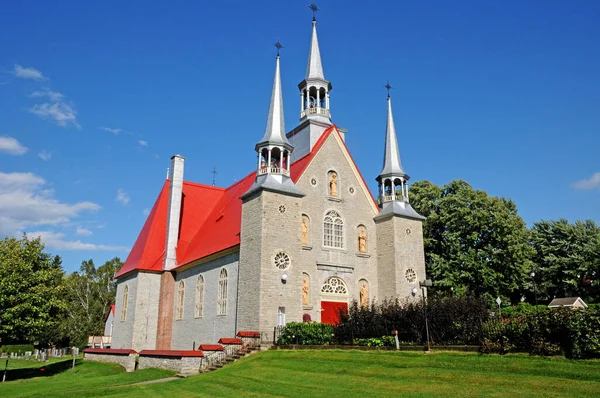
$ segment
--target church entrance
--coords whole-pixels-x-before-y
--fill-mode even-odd
[[[346,284],[342,279],[336,276],[332,276],[327,279],[322,286],[321,291],[321,323],[324,323],[336,325],[340,323],[340,315],[348,313],[348,298],[349,296]]]
[[[348,310],[348,306],[347,302],[339,302],[321,301],[321,323],[336,325],[340,323],[340,313],[347,314]]]

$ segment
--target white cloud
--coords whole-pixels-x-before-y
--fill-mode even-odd
[[[600,172],[595,172],[590,178],[581,180],[574,183],[573,186],[578,189],[585,190],[593,189],[595,188],[599,188],[600,190]]]
[[[13,155],[22,155],[27,152],[28,148],[19,143],[18,140],[12,137],[5,136],[0,138],[0,152],[4,152]]]
[[[44,91],[36,91],[30,94],[29,96],[33,98],[47,97],[48,98],[52,101],[61,101],[64,97],[63,93],[53,91],[49,89],[45,89]]]
[[[90,230],[82,227],[77,227],[76,230],[76,234],[82,236],[90,236],[94,233]]]
[[[149,208],[145,208],[142,210],[142,214],[145,216],[148,216],[150,212],[150,209]]]
[[[63,224],[85,212],[94,212],[100,209],[100,205],[88,201],[84,201],[71,204],[62,202],[54,198],[54,191],[47,188],[47,182],[42,178],[32,173],[8,173],[0,172],[0,236],[7,235],[12,235],[27,228],[34,226]]]
[[[81,127],[77,120],[77,112],[73,106],[61,101],[52,103],[46,102],[46,103],[34,105],[33,107],[29,108],[29,112],[44,119],[49,119],[55,121],[58,125],[63,127],[71,124],[79,130]]]
[[[47,161],[51,159],[52,158],[52,154],[50,151],[42,150],[39,154],[38,152],[38,157],[39,157],[45,161]]]
[[[124,189],[120,188],[117,191],[117,195],[116,200],[124,205],[128,205],[130,202],[130,197],[129,195]]]
[[[38,70],[34,68],[30,67],[29,68],[25,68],[20,65],[16,64],[13,71],[14,75],[19,78],[28,79],[39,80],[43,80],[44,78],[43,74]]]
[[[102,127],[98,127],[98,129],[109,132],[116,135],[123,131],[122,129],[118,128]]]
[[[80,240],[73,241],[65,240],[63,235],[65,234],[51,231],[35,231],[26,233],[28,236],[37,237],[39,236],[47,248],[58,250],[83,250],[106,251],[128,251],[129,248],[121,246],[114,246],[81,242]]]
[[[141,146],[146,147],[148,146],[148,142],[143,140],[139,140],[138,143]]]

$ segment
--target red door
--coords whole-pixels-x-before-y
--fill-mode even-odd
[[[343,314],[347,314],[348,310],[348,304],[345,302],[337,302],[321,301],[321,322],[324,323],[336,325],[340,323],[340,310]]]

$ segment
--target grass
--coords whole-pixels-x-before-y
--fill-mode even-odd
[[[524,355],[510,355],[504,356],[441,352],[425,355],[416,352],[326,351],[270,351],[250,356],[214,372],[165,383],[130,386],[121,385],[148,379],[169,376],[170,372],[147,370],[127,374],[107,364],[87,363],[78,366],[76,374],[72,375],[69,370],[51,377],[12,382],[0,387],[0,396],[21,396],[36,395],[70,397],[98,396],[161,397],[175,396],[179,398],[200,396],[213,397],[249,396],[312,397],[341,397],[432,396],[516,396],[575,397],[598,396],[600,391],[600,361],[572,361],[561,358],[541,358]]]

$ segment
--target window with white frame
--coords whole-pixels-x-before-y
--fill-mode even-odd
[[[204,279],[202,275],[199,275],[196,282],[196,286],[195,307],[195,317],[202,317],[203,315],[203,311],[204,289]]]
[[[128,285],[125,285],[123,292],[122,302],[121,317],[121,321],[125,321],[126,319],[127,314],[128,294]]]
[[[185,288],[184,281],[180,281],[178,289],[177,303],[176,312],[176,319],[181,320],[179,319],[183,319],[184,309],[184,290]]]
[[[336,211],[332,210],[325,215],[324,222],[324,238],[323,243],[325,247],[344,248],[343,225],[343,221],[340,215]]]
[[[227,315],[228,289],[228,275],[226,269],[222,269],[220,273],[219,279],[218,292],[217,311],[217,315]]]

